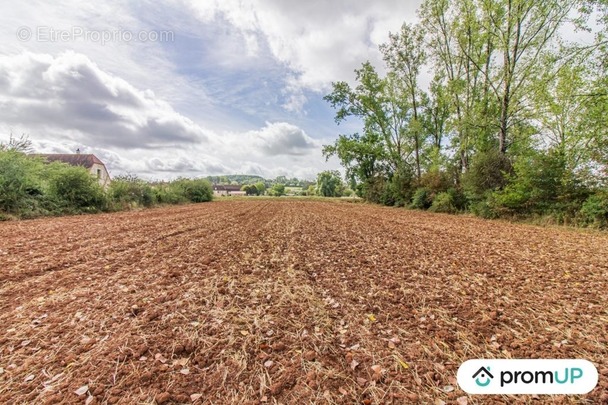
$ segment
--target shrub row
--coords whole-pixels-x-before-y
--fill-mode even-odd
[[[567,163],[559,153],[533,154],[517,160],[513,165],[503,156],[493,153],[479,154],[466,173],[460,177],[460,183],[450,180],[446,172],[427,172],[411,193],[412,197],[407,205],[412,208],[447,213],[469,212],[484,218],[504,218],[556,224],[608,228],[608,190],[600,185],[585,180],[583,175],[575,176],[567,167]]]
[[[105,191],[94,178],[84,167],[75,167],[61,162],[45,163],[42,159],[29,156],[14,150],[0,150],[0,219],[15,218],[30,218],[42,216],[100,212],[107,211],[117,211],[163,204],[175,204],[210,201],[213,195],[212,186],[207,180],[181,178],[171,182],[150,183],[130,175],[116,177]]]

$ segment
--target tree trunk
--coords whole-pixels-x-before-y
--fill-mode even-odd
[[[508,94],[509,88],[507,83],[505,86],[505,94],[503,97],[501,105],[500,130],[499,133],[499,151],[502,155],[506,153],[506,145],[508,130],[508,111],[510,99]]]

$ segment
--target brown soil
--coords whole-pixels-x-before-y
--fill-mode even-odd
[[[421,403],[608,403],[608,235],[552,229],[348,203],[250,199],[124,213],[0,223],[0,403],[109,403],[336,403],[340,404]],[[456,385],[455,372],[464,359],[477,358],[587,358],[600,370],[600,385],[589,395],[568,397],[468,397]]]

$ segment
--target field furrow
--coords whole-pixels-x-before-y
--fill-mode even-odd
[[[471,358],[587,358],[601,371],[599,386],[586,396],[541,397],[542,403],[601,403],[608,400],[608,235],[529,226],[348,203],[254,198],[133,212],[0,223],[0,403],[155,403],[309,403],[364,404],[453,402],[465,396],[469,404],[531,402],[533,397],[469,397],[456,386],[457,366]]]

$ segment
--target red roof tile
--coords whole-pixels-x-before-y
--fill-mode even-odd
[[[63,162],[69,164],[73,166],[82,166],[86,168],[91,168],[95,164],[105,165],[102,161],[92,154],[34,154],[31,156],[35,156],[45,158],[48,162],[58,161]]]

